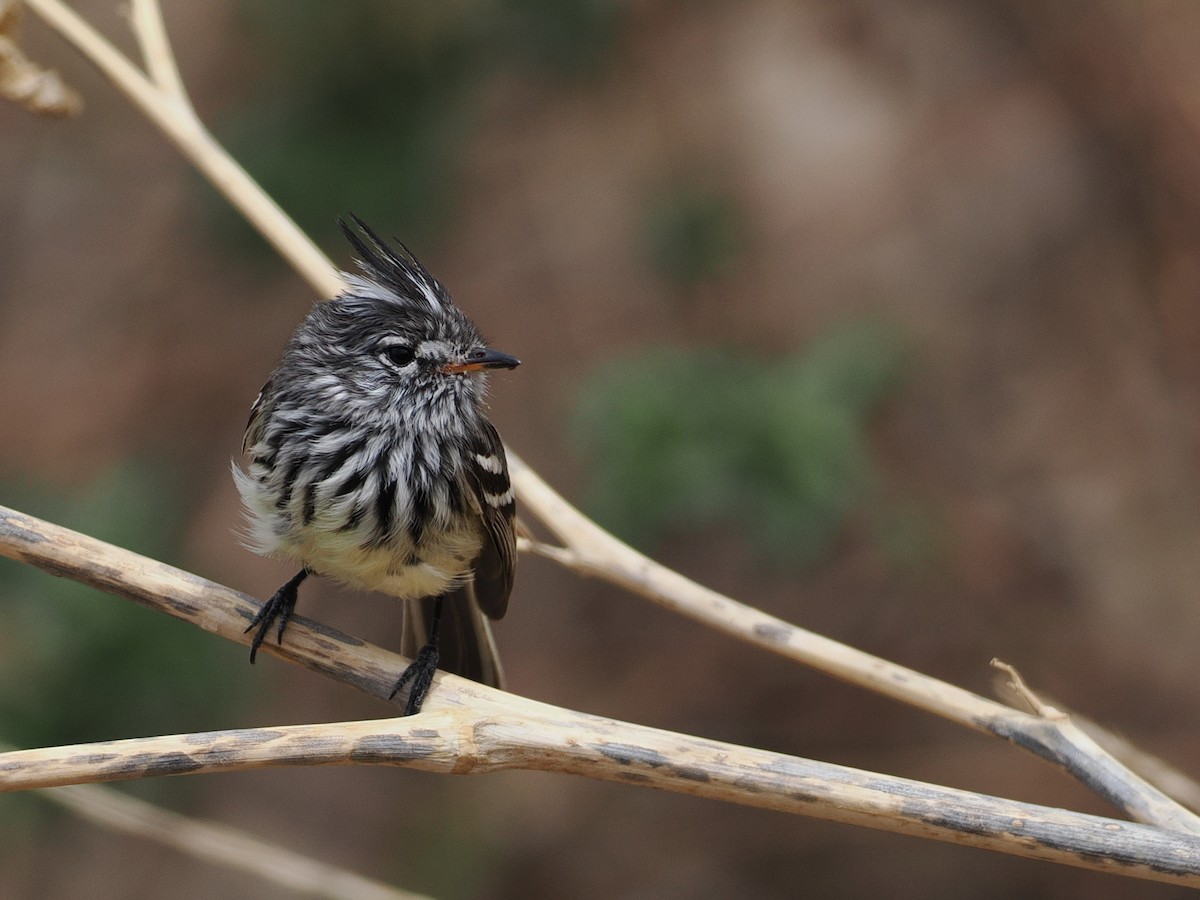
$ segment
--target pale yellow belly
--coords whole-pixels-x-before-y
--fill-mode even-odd
[[[472,529],[445,533],[434,540],[424,541],[415,553],[407,542],[401,547],[365,547],[352,542],[348,534],[311,533],[305,535],[290,554],[302,561],[305,566],[318,574],[331,577],[353,587],[382,592],[405,600],[439,595],[457,586],[470,575],[470,567],[482,547],[482,536],[478,530]]]

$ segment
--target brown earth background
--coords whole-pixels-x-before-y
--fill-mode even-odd
[[[1032,684],[1194,774],[1200,730],[1196,653],[1200,581],[1200,6],[1186,2],[637,2],[565,4],[582,16],[564,50],[554,42],[563,14],[544,3],[296,4],[166,2],[166,13],[198,111],[220,138],[254,147],[252,121],[306,106],[306,82],[289,70],[343,8],[374,8],[384,53],[419,59],[454,29],[465,30],[453,102],[434,83],[420,109],[352,49],[320,64],[375,81],[367,114],[402,130],[409,115],[443,142],[422,158],[355,135],[304,178],[250,155],[253,175],[292,178],[302,223],[344,264],[332,219],[350,209],[408,240],[495,343],[526,362],[493,384],[492,416],[511,445],[568,498],[585,503],[589,465],[569,431],[577,390],[606,361],[665,348],[737,347],[750,358],[796,354],[841,322],[885,321],[906,339],[904,373],[868,425],[874,486],[817,560],[794,572],[763,564],[743,529],[709,522],[660,534],[641,548],[698,580],[811,629],[985,694],[993,655],[1017,665]],[[90,531],[262,597],[291,573],[238,546],[239,506],[229,475],[250,401],[313,296],[231,217],[179,157],[101,78],[28,16],[22,42],[33,57],[61,69],[87,100],[83,117],[59,123],[0,106],[0,501],[73,525],[86,506]],[[457,779],[365,767],[164,780],[130,789],[170,808],[229,824],[370,876],[445,898],[1004,897],[1170,897],[1175,890],[913,839],[540,773]],[[539,560],[525,558],[500,640],[513,691],[580,710],[1034,802],[1108,814],[1084,789],[1023,753],[801,669]],[[84,654],[99,609],[118,603],[0,563],[0,739],[55,742],[387,715],[368,698],[272,660],[251,669],[240,650],[137,611],[136,634],[164,652],[141,654],[120,629]],[[0,896],[22,898],[287,897],[288,893],[19,800],[0,802]],[[682,182],[717,194],[738,224],[722,264],[683,279],[664,277],[645,252],[647,206]],[[399,646],[399,616],[390,602],[308,584],[301,612],[388,646]],[[881,549],[871,504],[915,510],[923,549],[905,566]],[[88,0],[77,7],[131,48],[113,3]],[[343,189],[319,173],[354,169],[372,158],[367,185]],[[470,24],[521,21],[524,29],[490,42]],[[390,171],[428,199],[394,205]],[[313,146],[297,138],[280,151],[291,166]]]

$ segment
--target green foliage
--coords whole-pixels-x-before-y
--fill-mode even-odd
[[[698,183],[680,181],[674,184],[651,203],[646,219],[644,242],[655,270],[664,278],[680,287],[690,287],[722,274],[737,254],[741,243],[739,214],[732,199],[711,187]]]
[[[899,382],[902,347],[893,332],[878,326],[860,325],[831,332],[796,357],[774,360],[748,359],[717,350],[690,351],[657,349],[637,358],[611,363],[583,387],[574,419],[576,432],[586,451],[590,478],[589,507],[599,521],[624,537],[643,544],[667,530],[734,521],[774,560],[786,565],[802,565],[818,558],[871,485],[872,473],[865,432],[869,417]]]
[[[512,62],[522,67],[538,69],[560,77],[580,77],[598,71],[616,35],[620,6],[610,0],[500,0],[488,4],[493,36],[487,44],[497,46],[494,52],[508,52]]]
[[[942,555],[939,537],[927,511],[912,501],[887,504],[872,510],[872,524],[877,543],[885,558],[896,572],[907,575],[919,575],[927,571],[929,563]]]
[[[25,747],[156,733],[195,730],[202,717],[229,705],[234,671],[231,648],[192,627],[66,579],[58,579],[16,562],[0,560],[0,729],[0,738]],[[155,558],[169,560],[176,552],[180,504],[166,477],[131,462],[75,495],[64,497],[10,485],[3,490],[5,504]]]

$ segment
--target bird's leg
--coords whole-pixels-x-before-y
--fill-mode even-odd
[[[261,608],[243,633],[247,633],[254,629],[258,628],[251,645],[250,662],[254,664],[257,652],[273,622],[278,622],[278,642],[282,644],[283,633],[296,605],[298,589],[301,582],[311,573],[305,567],[272,595]]]
[[[434,611],[427,643],[421,647],[412,663],[407,667],[396,684],[389,698],[394,697],[408,682],[412,682],[404,712],[405,717],[418,713],[431,686],[433,676],[437,669],[439,658],[438,642],[439,628],[443,608],[444,598],[438,597],[435,602]]]

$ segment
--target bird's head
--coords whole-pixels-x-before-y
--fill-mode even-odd
[[[296,333],[285,354],[285,361],[296,364],[288,367],[310,381],[308,388],[321,395],[320,399],[352,413],[395,416],[425,413],[434,417],[430,427],[442,429],[476,413],[486,394],[486,372],[496,368],[513,369],[520,361],[488,346],[473,323],[455,306],[445,288],[401,245],[391,248],[357,217],[352,217],[358,232],[342,221],[341,227],[355,250],[361,274],[343,273],[347,288],[335,299],[318,303]]]

